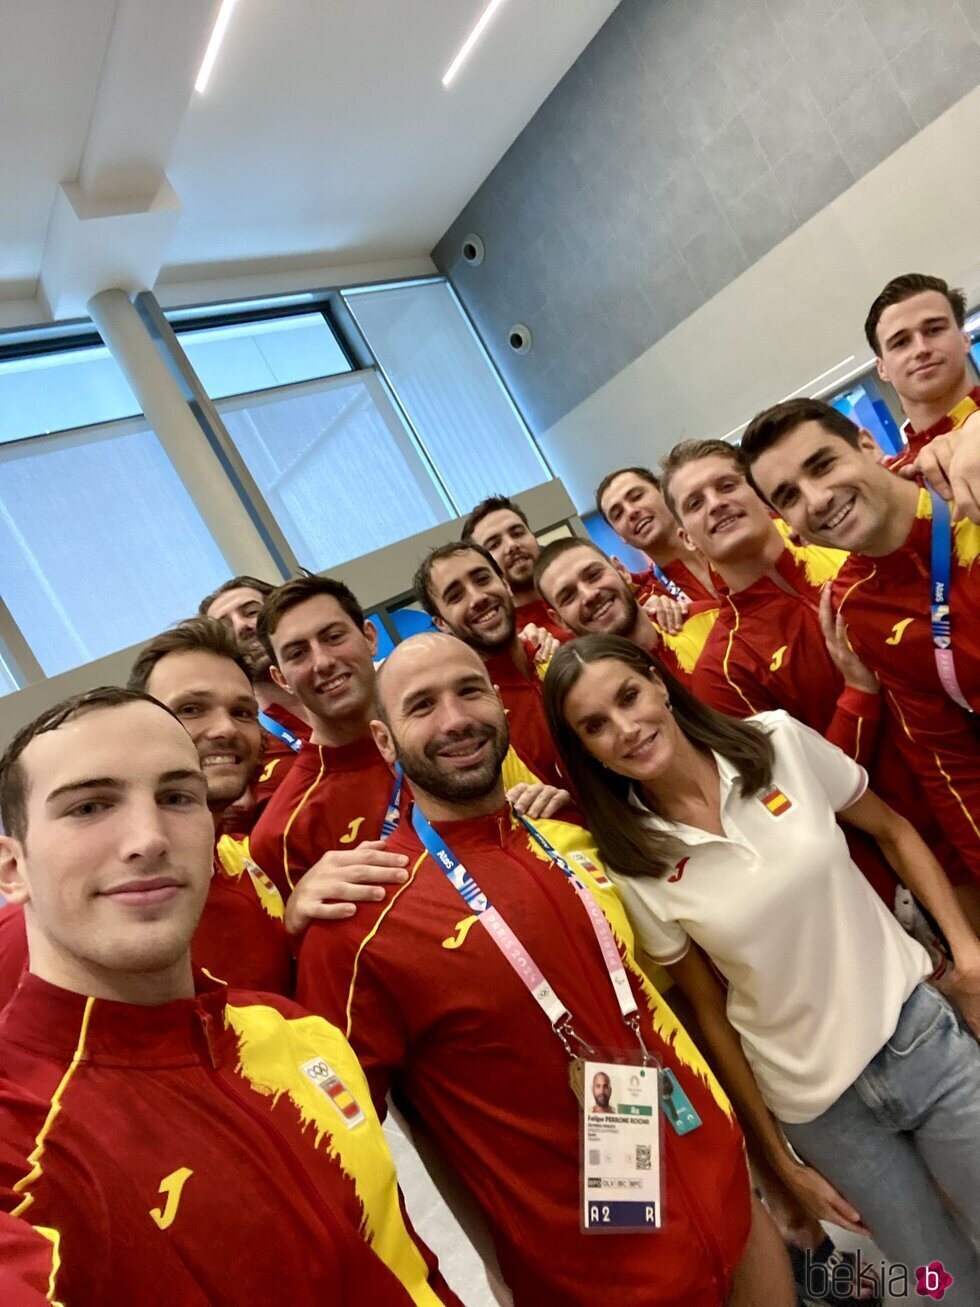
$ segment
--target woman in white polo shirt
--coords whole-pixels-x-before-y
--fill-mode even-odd
[[[780,1177],[813,1214],[854,1229],[868,1228],[885,1254],[914,1267],[939,1259],[980,1302],[980,1263],[971,1242],[980,1247],[980,1049],[970,1029],[980,1034],[980,943],[964,917],[943,872],[910,824],[868,792],[866,772],[832,744],[782,711],[737,722],[702,705],[643,650],[616,636],[589,636],[561,647],[544,682],[545,705],[564,766],[581,800],[606,865],[615,876],[642,949],[667,968],[691,1001],[725,1083]],[[893,868],[940,923],[955,963],[944,985],[962,1012],[927,981],[933,968],[925,950],[899,927],[851,859],[836,816],[876,837]],[[705,960],[705,954],[727,981],[727,998]]]

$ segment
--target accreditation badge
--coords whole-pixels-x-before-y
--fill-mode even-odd
[[[591,1233],[653,1232],[661,1228],[663,1220],[661,1182],[661,1070],[655,1065],[644,1065],[639,1061],[583,1061],[582,1066],[582,1095],[580,1111],[582,1150],[582,1230]]]

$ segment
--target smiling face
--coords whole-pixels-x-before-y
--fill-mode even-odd
[[[926,404],[946,396],[958,387],[969,388],[966,378],[966,359],[970,346],[969,339],[957,325],[949,302],[941,292],[932,290],[922,292],[887,308],[882,312],[877,328],[879,354],[876,365],[879,376],[893,385],[904,403]]]
[[[639,606],[626,580],[602,553],[584,543],[581,547],[568,549],[557,555],[540,578],[541,593],[567,627],[577,635],[596,634],[613,634],[631,638],[640,616]]]
[[[464,549],[433,562],[428,581],[429,590],[438,615],[434,620],[439,630],[455,636],[481,653],[490,654],[507,648],[515,637],[515,608],[513,598],[506,583],[478,552]]]
[[[609,523],[625,543],[643,552],[654,553],[677,545],[677,524],[659,489],[649,481],[632,471],[625,471],[613,479],[603,492],[599,507]]]
[[[489,513],[478,522],[472,533],[473,540],[487,550],[498,564],[512,590],[518,592],[531,588],[534,564],[541,551],[541,547],[534,535],[517,513],[510,509],[502,508]]]
[[[371,723],[377,744],[389,762],[400,762],[417,795],[427,795],[451,803],[463,803],[484,798],[500,785],[500,769],[510,743],[503,706],[477,653],[457,639],[422,635],[402,642],[388,660],[379,681],[379,696],[388,720]]]
[[[359,627],[333,596],[323,594],[304,600],[284,612],[270,638],[276,657],[272,678],[292,692],[314,718],[327,725],[362,719],[366,728],[374,695],[375,675],[373,659],[377,651],[377,633],[371,622]]]
[[[671,476],[670,489],[681,522],[691,541],[711,562],[722,563],[753,556],[764,546],[772,531],[772,522],[765,506],[748,483],[741,469],[722,454],[711,454],[681,465]]]
[[[813,420],[805,422],[764,451],[753,463],[753,475],[761,491],[796,532],[813,543],[857,553],[876,552],[876,545],[886,534],[896,504],[897,479],[878,462],[874,440],[867,431],[860,432],[858,449]]]
[[[257,718],[257,705],[251,685],[240,667],[228,658],[203,650],[167,653],[153,667],[146,684],[147,692],[171,709],[188,732],[196,748],[208,787],[208,803],[216,813],[237,800],[245,791],[258,763],[262,748],[262,735]]]
[[[31,740],[21,756],[27,786],[26,827],[23,842],[0,835],[0,886],[11,901],[25,904],[32,970],[50,980],[84,992],[104,992],[99,977],[162,971],[184,961],[211,881],[214,823],[207,805],[207,786],[193,744],[179,724],[157,706],[143,701],[93,710]]]
[[[668,706],[668,697],[663,683],[655,676],[645,676],[619,659],[609,658],[586,664],[564,701],[563,716],[585,748],[600,764],[619,775],[641,783],[653,782],[670,764],[683,736]]]

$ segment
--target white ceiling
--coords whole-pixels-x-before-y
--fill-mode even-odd
[[[162,260],[161,283],[220,277],[298,260],[335,265],[426,254],[615,7],[618,0],[505,0],[452,87],[445,89],[440,78],[482,10],[486,0],[239,0],[207,91],[191,95],[164,170],[182,205]],[[0,301],[32,294],[44,260],[46,234],[59,183],[75,179],[94,146],[87,138],[106,69],[128,49],[120,37],[122,7],[172,0],[0,0],[0,151]],[[162,50],[158,58],[199,59],[199,44],[187,51]],[[154,50],[132,50],[132,59],[153,60]],[[146,105],[132,104],[133,114],[153,112]],[[130,15],[129,33],[145,30]],[[107,139],[103,111],[98,136]],[[114,46],[107,56],[114,21]]]

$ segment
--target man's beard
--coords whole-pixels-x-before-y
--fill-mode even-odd
[[[507,648],[513,640],[516,631],[515,610],[511,600],[509,608],[505,607],[508,619],[502,634],[497,636],[486,636],[470,627],[465,628],[451,627],[451,633],[480,654],[492,654]]]
[[[535,559],[529,557],[521,559],[506,570],[506,578],[512,590],[522,590],[528,588],[532,582]]]
[[[614,629],[606,633],[627,638],[632,635],[640,615],[640,607],[633,593],[624,583],[623,589],[624,609],[624,616]]]
[[[250,640],[242,643],[242,648],[253,679],[253,683],[260,684],[273,684],[270,672],[272,661],[261,642],[257,640]]]
[[[623,611],[624,615],[613,628],[605,628],[602,633],[628,638],[632,635],[637,623],[640,613],[640,607],[632,591],[624,582],[621,593],[624,602]],[[592,619],[586,618],[582,629],[585,634],[592,633],[589,629]]]
[[[492,791],[499,781],[502,764],[509,747],[509,734],[505,720],[499,727],[489,724],[475,724],[466,730],[443,735],[429,742],[423,751],[406,750],[395,740],[396,756],[407,778],[424,792],[444,801],[463,802],[484,798]],[[449,744],[471,740],[491,740],[491,747],[479,765],[465,770],[444,770],[435,759],[436,752]]]

